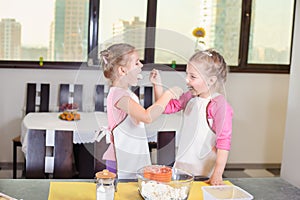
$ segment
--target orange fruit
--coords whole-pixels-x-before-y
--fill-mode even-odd
[[[74,115],[74,120],[80,120],[80,114],[76,113]]]
[[[72,121],[74,119],[74,115],[72,113],[68,113],[66,116],[66,120],[68,121]]]

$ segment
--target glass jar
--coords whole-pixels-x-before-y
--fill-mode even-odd
[[[114,198],[115,188],[114,183],[116,175],[115,173],[109,172],[110,171],[106,169],[102,171],[96,173],[96,184],[97,184],[96,188],[96,192],[97,200],[113,200]]]

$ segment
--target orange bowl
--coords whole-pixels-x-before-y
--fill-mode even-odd
[[[172,169],[171,167],[156,165],[152,165],[154,166],[149,166],[144,168],[143,173],[144,173],[144,177],[148,179],[163,182],[167,182],[171,181],[172,175]]]

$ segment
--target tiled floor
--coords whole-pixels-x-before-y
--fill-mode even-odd
[[[12,163],[0,163],[0,179],[12,179],[13,177],[13,167]],[[17,173],[17,178],[22,178],[23,170],[23,168],[24,164],[22,163],[18,163],[17,170],[18,168]]]
[[[9,179],[13,178],[13,174],[12,170],[2,170],[1,168],[0,173],[0,178],[3,179]],[[17,172],[17,178],[20,178],[22,176],[22,172],[23,171],[19,170]]]
[[[224,173],[224,177],[229,178],[237,178],[252,177],[256,177],[254,178],[261,177],[273,177],[280,176],[280,169],[275,170],[271,171],[270,171],[266,169],[246,169],[234,170],[230,170],[226,169]]]
[[[259,168],[262,167],[258,165],[256,169],[254,165],[250,165],[249,168],[235,167],[231,166],[225,170],[224,174],[223,174],[225,178],[234,178],[261,177],[275,177],[280,176],[280,166],[274,166],[270,168],[265,169],[263,168]],[[11,164],[2,164],[1,166],[0,164],[1,169],[0,170],[0,178],[3,179],[9,179],[13,177],[12,166]],[[17,178],[22,178],[22,169],[23,165],[20,163],[18,166],[17,174]]]

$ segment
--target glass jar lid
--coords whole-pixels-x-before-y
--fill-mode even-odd
[[[95,176],[96,176],[97,179],[111,179],[116,177],[116,174],[112,172],[108,171],[110,170],[104,169],[103,171],[97,172]]]

